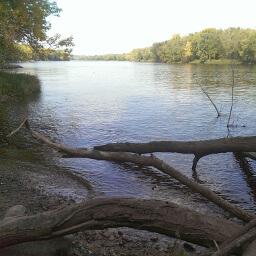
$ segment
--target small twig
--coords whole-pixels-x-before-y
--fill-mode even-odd
[[[213,239],[214,244],[219,252],[219,250],[220,250],[218,245],[216,241],[214,240]]]
[[[214,103],[210,96],[209,95],[204,89],[202,85],[198,82],[198,80],[194,77],[195,80],[200,87],[204,93],[208,98],[216,110],[217,114],[217,117],[221,116],[221,115],[217,107]]]
[[[6,136],[6,137],[10,137],[16,133],[20,130],[27,120],[27,118],[26,118],[17,129],[16,129]]]

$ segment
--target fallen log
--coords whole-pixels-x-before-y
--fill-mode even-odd
[[[190,242],[208,247],[213,245],[214,242],[221,243],[230,237],[241,230],[242,226],[230,221],[220,218],[209,216],[188,208],[180,206],[171,202],[165,202],[157,200],[150,200],[130,198],[98,198],[81,203],[67,206],[51,211],[41,213],[37,215],[31,216],[13,217],[0,222],[0,248],[20,243],[31,241],[50,239],[70,234],[84,230],[103,229],[111,227],[130,227],[135,229],[151,231],[170,236],[179,238]]]
[[[33,137],[51,147],[61,151],[65,153],[65,157],[76,157],[89,158],[99,160],[104,160],[120,162],[131,162],[139,165],[152,166],[174,178],[194,191],[199,193],[206,198],[213,202],[220,207],[243,221],[248,222],[256,217],[256,215],[248,212],[239,207],[234,205],[223,199],[215,193],[209,189],[205,187],[193,180],[189,178],[153,155],[151,157],[135,154],[123,152],[110,152],[94,150],[83,149],[79,148],[75,148],[59,143],[53,142],[47,138],[44,137],[35,131],[31,129],[27,120],[26,119],[25,125],[28,130]]]
[[[39,241],[34,241],[23,243],[16,244],[8,247],[0,248],[0,256],[36,256],[44,256],[69,255],[71,244],[67,239],[62,237]],[[14,220],[25,215],[26,208],[22,205],[16,205],[7,210],[2,221],[0,225],[6,223],[10,222],[11,219]]]
[[[249,137],[235,137],[215,139],[211,140],[197,141],[154,141],[146,143],[112,143],[104,145],[94,147],[95,150],[115,152],[129,152],[141,154],[160,152],[182,153],[189,154],[194,154],[195,156],[192,169],[195,169],[198,161],[203,157],[207,155],[212,154],[231,152],[252,152],[256,151],[256,136],[251,136]]]

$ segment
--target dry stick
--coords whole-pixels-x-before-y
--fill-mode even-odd
[[[212,100],[209,95],[204,89],[202,85],[198,82],[198,80],[194,77],[195,80],[200,87],[204,93],[208,98],[216,110],[217,114],[217,117],[221,116],[221,115],[217,107]]]
[[[232,94],[231,101],[232,99],[231,104],[230,111],[228,120],[227,124],[227,128],[229,128],[231,126],[230,123],[232,113],[234,102],[234,83],[235,85],[234,76],[234,68],[232,63],[231,62],[232,76]]]
[[[151,157],[143,156],[140,155],[122,152],[105,152],[94,150],[82,149],[70,147],[63,144],[53,142],[36,132],[31,129],[27,120],[26,120],[25,124],[27,129],[34,138],[43,142],[49,146],[58,150],[64,151],[66,153],[74,157],[90,158],[92,159],[113,161],[120,162],[132,162],[136,164],[150,166],[154,167],[163,172],[169,175],[173,178],[177,180],[191,189],[197,192],[228,212],[232,214],[243,221],[248,222],[256,217],[256,215],[248,212],[239,207],[234,205],[223,199],[212,191],[193,180],[189,178],[165,163],[165,162],[151,155]]]
[[[10,134],[6,135],[6,137],[9,137],[13,135],[19,131],[25,123],[27,120],[28,119],[25,119],[18,128],[11,132]]]

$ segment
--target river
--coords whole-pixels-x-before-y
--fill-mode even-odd
[[[231,104],[232,70],[230,65],[161,64],[155,63],[84,61],[71,61],[69,62],[44,62],[22,63],[23,69],[14,72],[23,72],[38,75],[42,84],[42,90],[39,96],[30,97],[0,106],[0,132],[3,136],[18,127],[24,117],[29,117],[32,128],[52,139],[70,146],[91,148],[94,146],[114,142],[146,142],[156,140],[201,140],[232,136],[244,136],[255,135],[256,79],[256,66],[234,66],[234,105],[232,119],[233,127],[228,131],[226,126]],[[154,169],[126,163],[122,164],[85,159],[61,159],[56,156],[55,152],[31,138],[25,129],[21,131],[10,139],[10,147],[0,148],[2,165],[20,166],[25,170],[21,174],[31,178],[32,186],[38,187],[46,193],[55,193],[69,197],[79,202],[89,197],[112,196],[121,196],[169,200],[202,209],[208,212],[207,201],[162,173]],[[252,160],[242,162],[231,153],[212,155],[205,157],[199,161],[196,174],[191,171],[193,155],[158,153],[159,157],[191,178],[197,176],[201,183],[233,202],[253,212],[256,202],[256,179],[255,175],[256,165]],[[201,89],[198,83],[202,85],[223,114],[218,119],[215,109]],[[27,149],[17,149],[23,143],[31,144]],[[94,188],[88,191],[88,187]]]

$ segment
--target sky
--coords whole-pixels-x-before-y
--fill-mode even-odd
[[[256,0],[71,0],[56,0],[59,7],[63,10],[58,18],[52,16],[48,19],[52,25],[51,29],[48,33],[49,37],[59,32],[63,37],[73,36],[75,45],[73,52],[74,55],[99,55],[113,53],[117,54],[122,53],[127,53],[137,48],[142,48],[151,46],[154,42],[162,42],[171,39],[173,34],[179,34],[182,36],[201,31],[206,28],[210,28],[225,29],[231,27],[251,28],[256,29]]]

